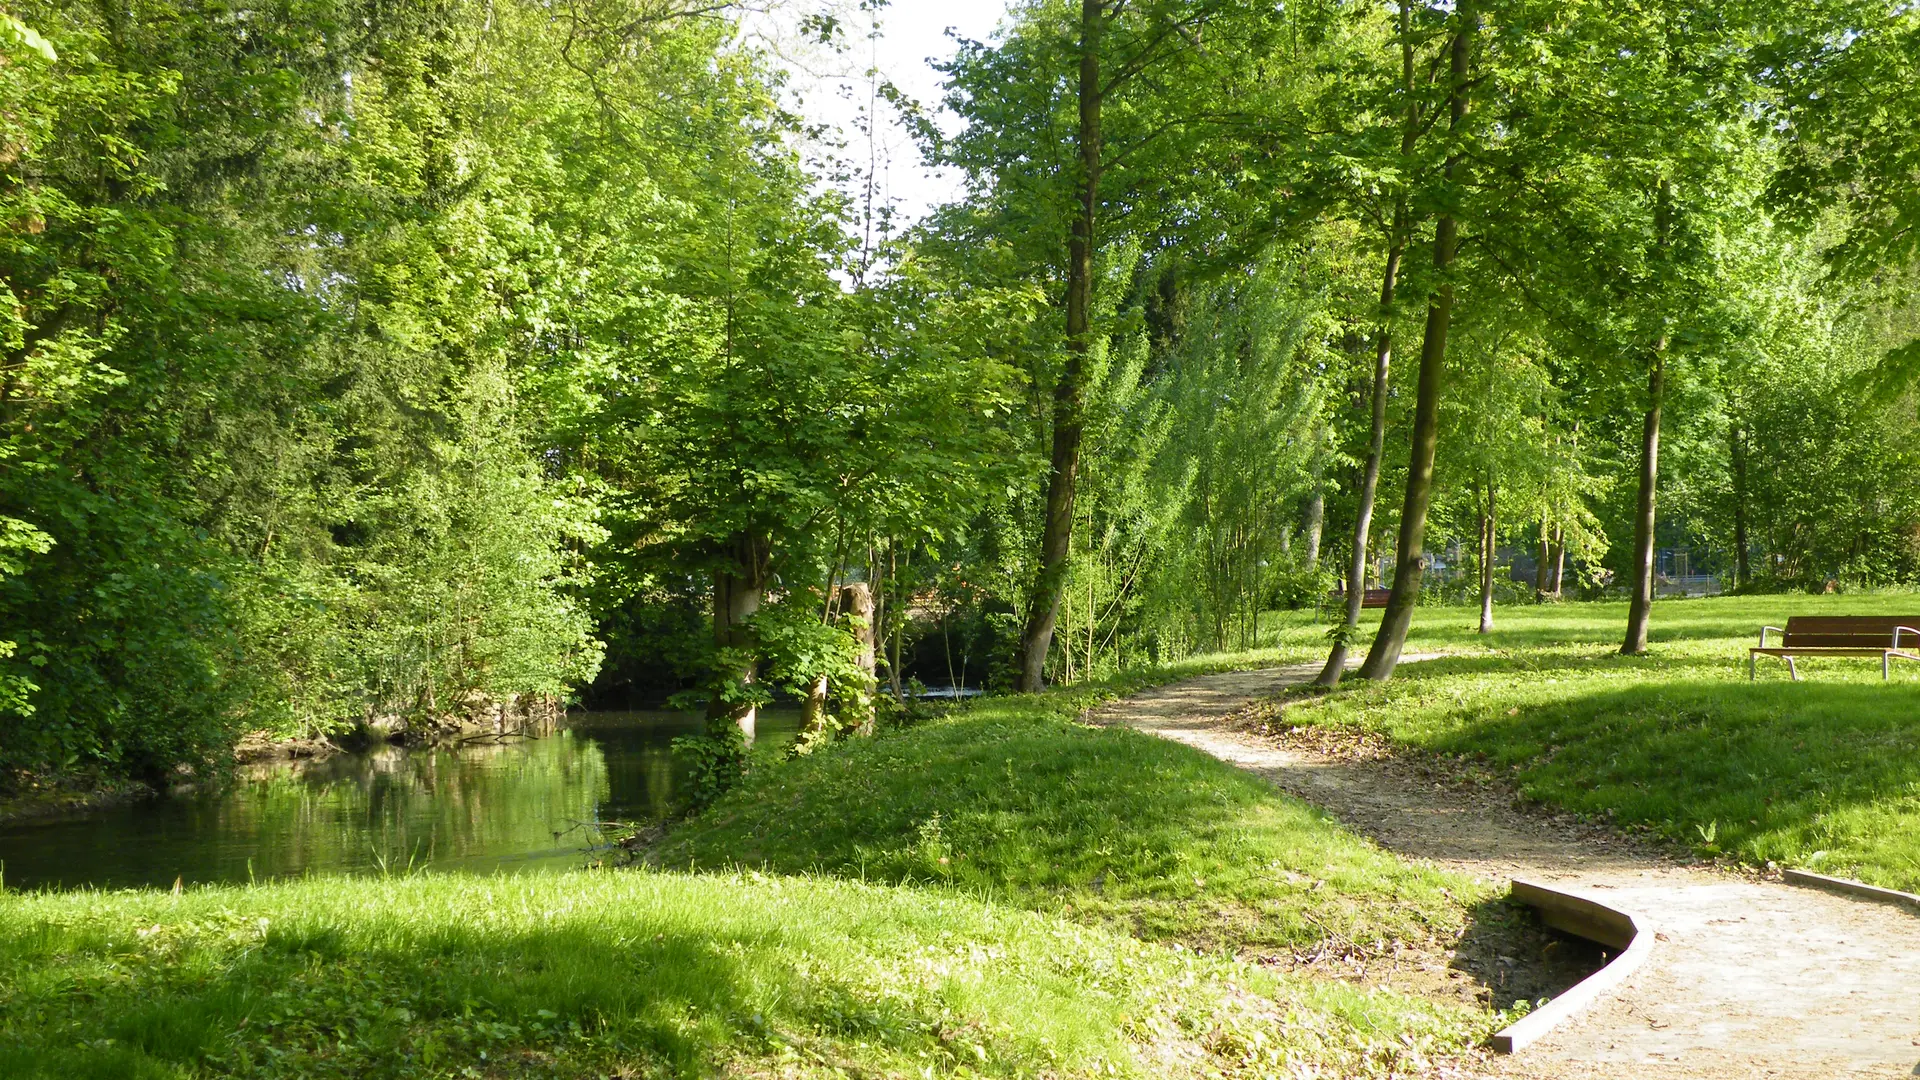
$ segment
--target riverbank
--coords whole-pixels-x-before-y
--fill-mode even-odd
[[[0,825],[79,814],[153,796],[153,788],[131,781],[80,783],[71,779],[59,780],[36,777],[22,777],[15,780],[13,789],[0,797]]]
[[[1141,684],[1280,659],[1273,653],[1201,661],[1036,698],[985,702],[924,726],[761,769],[730,806],[832,763],[837,775],[881,752],[933,775],[995,783],[997,773],[946,757],[974,738],[1035,802],[994,808],[1007,847],[986,859],[962,787],[932,786],[930,814],[886,799],[912,841],[905,872],[858,881],[811,873],[605,871],[549,877],[331,877],[250,887],[0,895],[0,1074],[11,1076],[376,1076],[837,1075],[1062,1076],[1405,1075],[1465,1054],[1490,1028],[1486,1009],[1317,975],[1296,957],[1451,932],[1485,899],[1465,884],[1395,861],[1271,790],[1242,784],[1232,769],[1151,739],[1075,724],[1085,709]],[[1181,806],[1112,800],[1130,769],[1141,792],[1194,783]],[[832,835],[867,806],[845,799],[799,808]],[[811,859],[795,837],[782,834],[786,861]],[[1107,874],[1080,875],[1100,858],[1115,859]]]
[[[502,699],[470,698],[459,710],[409,724],[398,717],[384,717],[341,731],[331,738],[323,734],[290,735],[261,729],[239,734],[231,748],[231,763],[238,771],[251,773],[326,759],[347,749],[384,745],[452,745],[489,739],[549,736],[564,725],[565,713],[558,698],[508,695]],[[214,775],[198,776],[183,770],[170,776],[179,782],[158,789],[151,783],[101,774],[71,773],[21,773],[0,779],[0,826],[42,818],[70,816],[169,793],[180,794],[200,786],[224,784],[233,777],[215,770]]]

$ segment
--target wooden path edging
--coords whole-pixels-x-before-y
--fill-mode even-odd
[[[1826,891],[1857,898],[1905,907],[1920,915],[1920,896],[1895,890],[1883,888],[1848,879],[1827,876],[1794,869],[1784,869],[1781,874],[1787,883]]]
[[[1630,976],[1649,960],[1656,938],[1643,917],[1604,905],[1590,898],[1543,884],[1517,879],[1512,880],[1511,897],[1538,910],[1546,925],[1620,951],[1615,958],[1595,973],[1493,1036],[1494,1050],[1509,1054],[1518,1052],[1582,1010]]]

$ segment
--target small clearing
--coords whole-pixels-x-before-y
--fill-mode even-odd
[[[1845,899],[1747,874],[1685,863],[1568,818],[1517,807],[1509,791],[1395,753],[1382,742],[1263,722],[1246,707],[1314,677],[1318,665],[1212,675],[1142,693],[1095,712],[1092,722],[1125,725],[1182,743],[1264,777],[1396,853],[1495,882],[1522,876],[1571,888],[1647,918],[1658,935],[1653,956],[1625,986],[1517,1057],[1489,1064],[1491,1076],[1596,1080],[1920,1075],[1920,918],[1899,908]]]

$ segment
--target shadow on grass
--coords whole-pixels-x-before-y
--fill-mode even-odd
[[[446,930],[386,946],[345,942],[337,932],[272,933],[251,949],[221,956],[218,947],[195,943],[193,962],[122,978],[82,958],[109,943],[70,941],[63,949],[29,957],[11,934],[0,940],[0,952],[46,965],[9,1007],[31,1011],[45,1037],[17,1029],[0,1052],[0,1073],[10,1077],[175,1077],[206,1066],[245,1074],[271,1063],[279,1074],[300,1075],[309,1070],[365,1075],[403,1075],[408,1069],[516,1057],[532,1062],[561,1051],[606,1063],[622,1060],[681,1073],[698,1070],[706,1051],[735,1039],[746,1017],[766,1007],[753,974],[717,940],[661,934],[619,949],[585,927],[506,935]],[[859,1016],[873,1007],[836,987],[813,984],[786,1009],[801,1024],[820,1016]],[[74,984],[65,995],[34,995],[30,985],[51,969],[64,969]],[[917,1045],[904,1016],[875,1021],[871,1036]]]
[[[1100,1012],[1111,992],[1092,993],[1018,927],[994,931],[963,913],[820,885],[726,890],[700,878],[582,903],[560,887],[497,896],[472,883],[429,879],[388,890],[348,881],[333,901],[303,905],[304,885],[189,896],[178,910],[157,894],[118,894],[76,919],[91,901],[80,893],[56,919],[12,918],[0,925],[0,980],[9,990],[0,1013],[0,1077],[69,1079],[204,1075],[329,1076],[497,1075],[571,1077],[704,1075],[736,1056],[801,1059],[854,1074],[965,1063],[990,1075],[1027,1075],[1053,1061],[1081,1061],[1119,1046],[1117,1017]],[[955,978],[892,974],[886,957],[899,953],[930,964],[952,951]],[[947,928],[1001,951],[1003,971],[969,960],[965,944],[942,941]],[[431,908],[456,897],[495,899],[527,909],[483,913],[451,903],[436,926]],[[713,914],[710,904],[752,901],[737,912]],[[657,917],[647,911],[649,896],[674,905]]]

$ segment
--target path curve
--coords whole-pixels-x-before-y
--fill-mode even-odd
[[[1651,961],[1616,991],[1515,1058],[1490,1064],[1492,1075],[1529,1080],[1647,1080],[1920,1076],[1920,918],[1901,909],[1667,860],[1638,846],[1566,820],[1519,812],[1389,755],[1331,753],[1291,740],[1238,731],[1227,719],[1244,705],[1314,677],[1315,665],[1210,675],[1137,695],[1097,711],[1093,722],[1123,725],[1181,742],[1264,777],[1395,852],[1494,882],[1529,876],[1645,916],[1658,938]]]

